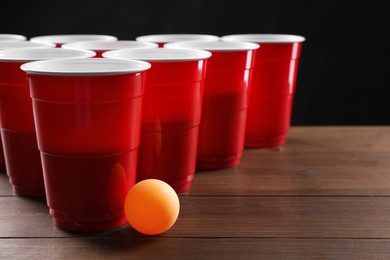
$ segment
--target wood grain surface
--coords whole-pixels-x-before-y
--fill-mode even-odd
[[[287,145],[281,148],[265,149],[246,149],[240,165],[234,168],[223,170],[197,172],[191,190],[180,194],[181,210],[178,221],[169,231],[158,236],[150,237],[139,234],[127,225],[111,231],[89,234],[65,232],[54,227],[45,200],[25,198],[14,195],[6,174],[0,174],[0,259],[46,258],[87,259],[167,259],[290,259],[390,259],[390,127],[291,127]]]

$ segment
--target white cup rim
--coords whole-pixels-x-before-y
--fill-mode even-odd
[[[241,41],[261,43],[287,43],[302,42],[306,41],[304,37],[299,35],[283,34],[235,34],[231,35],[226,35],[221,37],[221,41]]]
[[[55,46],[55,44],[47,42],[46,43],[42,42],[21,41],[3,41],[5,42],[0,41],[0,50],[12,49],[21,48],[54,48]]]
[[[259,49],[260,45],[255,43],[249,42],[226,42],[218,41],[214,42],[208,41],[184,41],[182,42],[174,42],[165,44],[163,48],[175,49],[179,48],[180,49],[198,49],[210,51],[221,52],[247,51]]]
[[[152,67],[149,63],[141,61],[133,60],[104,59],[87,58],[82,58],[78,59],[63,59],[39,61],[25,63],[20,68],[30,74],[68,76],[95,76],[112,75],[136,73],[144,71]]]
[[[67,43],[62,45],[61,47],[65,49],[77,49],[100,50],[112,50],[129,48],[133,49],[134,48],[141,49],[158,48],[158,45],[156,43],[148,42],[142,42],[131,40],[121,40],[119,41],[84,41]]]
[[[108,51],[103,53],[102,56],[106,58],[123,59],[127,60],[129,59],[133,60],[154,61],[164,62],[185,61],[192,61],[201,60],[209,58],[212,54],[208,51],[191,49],[177,49],[157,48],[152,49],[127,49]]]
[[[159,42],[166,43],[180,41],[191,41],[195,40],[210,41],[219,41],[219,37],[215,35],[203,34],[153,34],[151,35],[144,35],[136,37],[137,42],[138,41],[147,42]]]
[[[0,62],[27,62],[40,60],[61,59],[86,58],[93,57],[97,54],[95,52],[88,50],[70,50],[58,48],[21,48],[17,49],[9,49],[0,51]]]
[[[97,41],[95,40],[104,41],[114,41],[118,40],[117,37],[109,35],[87,34],[65,34],[61,35],[48,35],[32,37],[29,41],[36,42],[48,42],[60,44],[79,41]]]
[[[0,34],[0,42],[8,42],[19,41],[23,41],[27,40],[26,36],[17,34]]]

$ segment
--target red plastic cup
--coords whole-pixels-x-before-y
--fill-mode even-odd
[[[163,47],[166,43],[176,42],[187,41],[219,41],[219,37],[214,35],[200,34],[156,34],[154,35],[148,35],[140,36],[136,37],[136,41],[145,42],[152,42],[157,43],[159,47]]]
[[[204,94],[197,155],[197,169],[220,169],[233,167],[239,165],[244,147],[245,127],[248,102],[247,98],[249,81],[251,77],[252,70],[254,63],[254,51],[259,48],[259,44],[243,42],[177,42],[165,44],[164,48],[192,48],[210,51],[212,55],[208,61],[204,87]]]
[[[115,41],[111,42],[103,41],[86,41],[84,42],[76,42],[64,44],[63,43],[62,48],[69,49],[85,49],[94,51],[96,54],[95,58],[102,58],[102,53],[107,51],[121,49],[144,49],[157,48],[158,46],[157,44],[149,42],[127,41]]]
[[[73,42],[88,41],[110,41],[110,42],[119,40],[116,38],[118,37],[108,35],[104,35],[84,34],[71,34],[67,35],[55,35],[39,36],[31,38],[30,41],[35,42],[48,42],[56,44],[56,47],[59,48],[63,45],[62,44]]]
[[[8,35],[6,38],[5,36],[0,34],[0,50],[10,49],[21,48],[44,48],[53,47],[56,45],[49,43],[35,43],[28,41],[24,41],[25,37],[24,36],[20,37],[16,37],[19,35]],[[0,171],[1,173],[5,173],[6,169],[5,160],[4,156],[2,142],[0,137]],[[12,39],[16,38],[16,40],[12,40]],[[7,39],[9,40],[4,40]]]
[[[89,57],[94,56],[94,53],[90,51],[72,50],[67,50],[52,48],[44,49],[12,49],[0,51],[0,125],[7,172],[11,184],[15,193],[22,196],[37,197],[45,197],[45,190],[40,155],[38,150],[30,94],[26,79],[26,73],[20,69],[21,65],[27,62],[36,60],[66,58]]]
[[[42,159],[48,204],[55,226],[61,229],[79,232],[92,232],[108,230],[127,223],[124,213],[124,202],[126,194],[135,182],[137,156],[139,143],[143,93],[144,89],[144,71],[151,67],[149,63],[138,61],[129,61],[106,59],[69,59],[35,62],[24,64],[21,68],[27,72],[33,105],[34,117],[36,123],[38,144]]]
[[[27,38],[25,36],[16,34],[0,34],[0,42],[10,42],[21,41],[25,41]]]
[[[202,91],[205,73],[206,59],[210,57],[211,53],[199,50],[171,50],[163,48],[143,50],[117,50],[103,53],[103,57],[126,59],[136,59],[151,62],[152,68],[147,72],[146,81],[146,87],[143,110],[137,174],[137,181],[151,178],[163,180],[173,187],[179,193],[188,190],[191,186],[195,170],[197,146],[201,113]]]
[[[258,43],[262,46],[256,53],[255,62],[250,90],[250,100],[248,109],[245,142],[245,147],[250,147],[261,148],[283,146],[286,142],[287,137],[290,124],[293,100],[296,87],[296,83],[298,68],[298,64],[301,52],[302,42],[306,39],[301,36],[292,35],[270,34],[244,34],[242,35],[232,35],[221,37],[222,41],[248,41]]]

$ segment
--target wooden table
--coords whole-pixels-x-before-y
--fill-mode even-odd
[[[0,173],[0,258],[75,259],[139,258],[148,259],[162,258],[185,259],[270,259],[303,258],[336,259],[344,258],[359,259],[390,259],[390,127],[291,127],[287,145],[281,149],[251,149],[245,150],[241,165],[231,169],[197,173],[191,190],[180,195],[181,209],[179,219],[169,231],[159,236],[151,237],[140,235],[127,225],[115,230],[93,234],[78,234],[61,231],[53,226],[45,201],[20,197],[13,194],[6,175]]]

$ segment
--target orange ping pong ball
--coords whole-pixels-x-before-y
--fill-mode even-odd
[[[180,209],[180,204],[178,196],[172,187],[163,181],[155,179],[147,179],[136,184],[131,188],[126,197],[124,209],[125,209],[125,215],[130,225],[139,232],[148,235],[155,235],[163,233],[173,226],[178,217]]]

